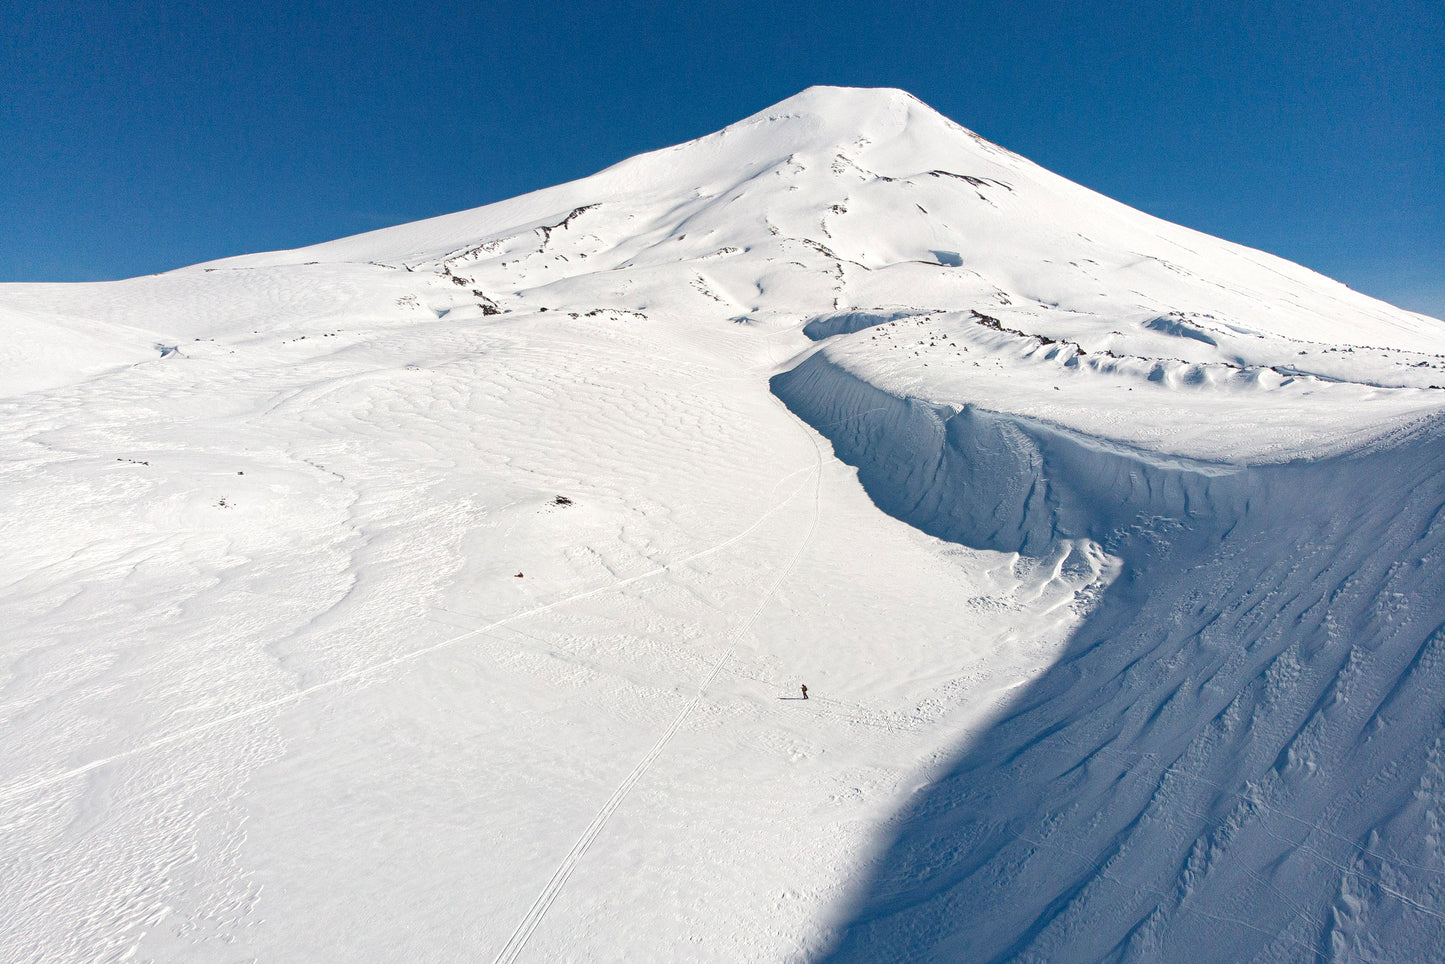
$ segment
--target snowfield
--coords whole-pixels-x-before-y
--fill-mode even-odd
[[[959,127],[901,91],[813,88],[715,134],[500,204],[288,252],[251,255],[115,283],[0,287],[0,958],[9,961],[776,961],[1423,961],[1445,952],[1445,322],[1396,309],[1283,260],[1157,220],[1079,187]]]

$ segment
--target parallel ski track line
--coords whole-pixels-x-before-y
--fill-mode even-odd
[[[776,592],[791,575],[816,531],[820,513],[820,493],[823,458],[816,434],[779,401],[779,405],[802,427],[812,441],[815,452],[813,510],[809,530],[800,542],[786,566],[782,568],[747,619],[730,634],[726,649],[714,664],[691,700],[683,707],[657,741],[613,792],[571,848],[495,959],[493,964],[513,964],[559,895],[578,864],[632,789],[662,753],[686,720],[703,699],[708,688],[733,656],[738,640],[753,624]]]
[[[73,779],[100,768],[187,740],[237,721],[299,702],[318,693],[336,688],[486,634],[511,622],[550,611],[574,602],[615,591],[726,549],[751,534],[797,495],[801,486],[766,511],[744,530],[718,544],[636,575],[628,577],[548,603],[516,612],[485,625],[420,649],[369,665],[271,700],[244,708],[202,724],[175,732],[140,745],[43,778],[16,784],[0,789],[0,802],[6,802]],[[780,478],[774,487],[810,469],[805,466]]]

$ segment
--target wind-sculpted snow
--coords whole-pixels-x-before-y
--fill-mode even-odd
[[[819,340],[840,334],[848,334],[925,313],[916,309],[898,309],[869,311],[851,310],[834,312],[820,316],[808,322],[803,328],[803,333],[811,339]]]
[[[1445,660],[1445,433],[1437,423],[1372,454],[1245,469],[1164,460],[969,406],[956,413],[887,394],[813,356],[797,369],[774,378],[775,391],[830,439],[881,509],[938,537],[980,548],[1044,555],[1062,540],[1093,539],[1124,560],[1122,573],[1074,635],[1067,653],[962,753],[941,779],[903,812],[829,961],[1424,960],[1445,944],[1445,872],[1440,839]]]
[[[1146,328],[1183,338],[1192,339],[1216,348],[1218,344],[1217,339],[1196,327],[1181,320],[1167,317],[1158,317],[1144,324]]]
[[[1445,324],[1378,302],[1294,264],[1149,217],[1047,172],[895,91],[813,88],[704,138],[624,161],[593,176],[493,205],[288,252],[256,254],[108,284],[0,285],[0,960],[1049,960],[1424,960],[1438,958],[1441,934],[1442,448]]]
[[[976,548],[1038,556],[1047,555],[1061,539],[1089,539],[1120,555],[1135,552],[1140,531],[1201,515],[1225,519],[1236,515],[1250,487],[1238,468],[1153,456],[1023,418],[999,414],[967,405],[956,411],[908,398],[896,398],[829,364],[821,354],[814,354],[798,368],[773,378],[774,391],[797,413],[830,439],[839,458],[859,468],[859,479],[875,503],[886,512],[934,536]]]

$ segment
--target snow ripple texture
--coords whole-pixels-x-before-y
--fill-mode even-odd
[[[1062,538],[1093,537],[1127,561],[1124,572],[1073,636],[1068,651],[903,814],[831,961],[876,960],[893,955],[941,960],[1391,960],[1401,947],[1445,947],[1445,866],[1440,849],[1441,720],[1445,712],[1445,429],[1434,423],[1371,453],[1222,473],[1216,466],[1166,466],[995,414],[965,411],[946,419],[915,400],[891,399],[840,374],[831,393],[810,382],[807,366],[775,380],[781,394],[829,433],[879,507],[924,530],[977,547],[1041,553]]]
[[[1445,704],[1445,323],[1382,304],[1295,264],[1149,217],[1047,172],[895,91],[813,88],[711,135],[499,204],[312,246],[98,285],[0,285],[0,960],[11,961],[1423,961],[1442,957]]]

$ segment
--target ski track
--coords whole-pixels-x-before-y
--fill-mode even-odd
[[[786,565],[780,571],[747,618],[730,633],[727,646],[698,687],[693,697],[673,719],[661,736],[605,802],[562,861],[495,959],[493,964],[510,964],[516,960],[564,888],[573,871],[634,786],[650,768],[704,697],[708,688],[735,653],[738,639],[751,628],[771,598],[790,576],[816,532],[820,513],[820,493],[823,462],[822,450],[815,432],[779,403],[783,409],[812,441],[816,458],[813,474],[814,484],[812,514],[809,528]]]
[[[539,606],[520,611],[454,637],[356,670],[280,697],[166,736],[138,746],[41,779],[13,785],[0,790],[0,802],[9,801],[75,778],[100,768],[187,740],[237,721],[300,702],[311,696],[367,677],[480,636],[517,620],[551,611],[575,602],[618,590],[726,549],[749,535],[796,496],[796,491],[770,508],[744,530],[720,543],[657,568]],[[808,469],[803,468],[783,477],[782,481]]]
[[[100,285],[0,285],[0,518],[4,704],[0,957],[35,959],[480,959],[512,962],[543,947],[576,958],[774,960],[791,954],[841,960],[1432,960],[1445,937],[1445,768],[1440,461],[1445,382],[1445,328],[1278,259],[1154,219],[1059,178],[957,126],[902,92],[815,88],[701,140],[624,161],[592,177],[478,209],[314,246]],[[810,706],[716,697],[735,678],[746,695],[800,677],[817,684]],[[812,458],[773,411],[779,402],[813,444]],[[548,505],[562,491],[578,498],[566,517]],[[567,786],[566,819],[546,806]]]

